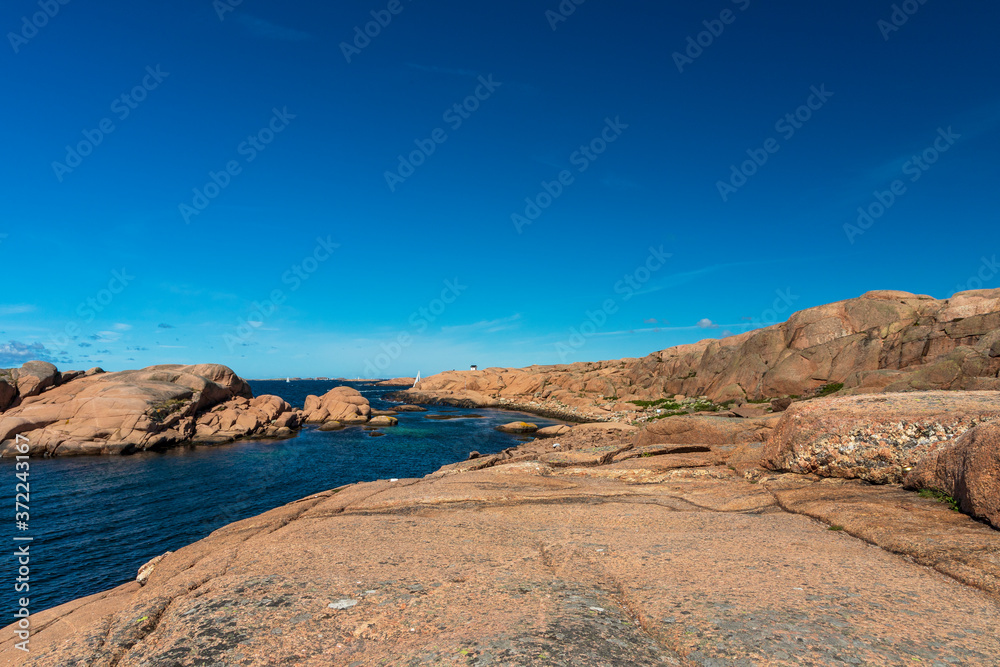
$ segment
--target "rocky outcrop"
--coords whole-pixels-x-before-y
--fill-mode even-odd
[[[207,412],[201,414],[198,418],[193,439],[201,443],[222,443],[249,436],[255,437],[284,438],[292,437],[301,422],[301,414],[281,398],[271,395],[264,395],[250,399],[239,397],[226,402]]]
[[[542,440],[448,466],[422,479],[383,480],[327,491],[223,528],[142,568],[142,581],[32,615],[31,663],[39,667],[71,665],[581,665],[683,665],[996,664],[1000,584],[1000,533],[936,502],[898,488],[788,474],[767,474],[754,485],[730,468],[742,445],[634,445],[637,430],[629,425],[593,424],[576,427],[557,442]],[[26,660],[11,626],[0,632],[0,665]]]
[[[297,426],[298,417],[285,402],[276,397],[253,397],[248,384],[227,367],[215,364],[154,366],[140,370],[113,373],[91,372],[69,376],[33,362],[28,372],[21,370],[17,374],[19,404],[0,414],[0,455],[13,456],[16,436],[27,438],[31,455],[60,456],[87,454],[124,454],[197,442],[220,442],[248,436],[278,436],[281,429]]]
[[[540,438],[545,438],[556,437],[568,434],[572,428],[567,425],[555,425],[553,426],[545,427],[538,430],[535,435]]]
[[[424,378],[417,389],[399,393],[400,400],[419,403],[440,402],[473,407],[507,407],[545,415],[564,410],[583,419],[627,421],[649,415],[631,401],[649,401],[677,395],[705,396],[717,403],[808,396],[837,390],[849,394],[927,390],[1000,390],[1000,289],[963,292],[944,300],[898,291],[872,291],[860,297],[797,312],[785,322],[735,336],[674,347],[643,358],[516,369],[494,368],[478,371],[453,371]]]
[[[943,493],[957,501],[963,512],[987,521],[995,527],[1000,529],[1000,422],[993,422],[971,428],[945,447],[929,455],[916,465],[905,481],[906,487],[916,489],[929,489]]]
[[[765,464],[772,469],[832,477],[854,478],[881,484],[902,482],[909,469],[941,449],[969,429],[1000,418],[1000,392],[953,392],[935,391],[834,398],[796,403],[783,413],[769,439],[764,458]]]
[[[375,382],[376,386],[393,387],[413,387],[415,383],[416,379],[412,377],[405,377],[403,378],[396,378]]]
[[[516,421],[496,427],[496,430],[507,433],[523,434],[524,433],[533,433],[538,430],[538,426],[535,424],[522,421]]]
[[[82,371],[68,371],[60,373],[56,366],[48,362],[40,361],[27,361],[20,368],[8,369],[0,369],[0,412],[19,405],[24,399],[36,396],[53,387],[67,383],[86,374]],[[89,370],[87,374],[92,374]]]
[[[371,414],[371,409],[368,401],[358,390],[342,385],[331,390],[321,397],[311,395],[306,398],[303,411],[305,423],[317,423],[338,422],[342,424],[362,424],[368,422]]]

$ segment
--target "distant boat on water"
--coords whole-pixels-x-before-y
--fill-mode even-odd
[[[286,375],[286,383],[290,383],[290,377],[287,377]]]

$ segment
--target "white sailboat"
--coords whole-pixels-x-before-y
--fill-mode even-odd
[[[416,387],[420,380],[420,373],[418,370],[413,387]]]
[[[286,383],[290,383],[290,377],[286,376]]]

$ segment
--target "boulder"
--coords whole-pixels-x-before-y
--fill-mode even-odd
[[[342,430],[345,426],[336,420],[331,422],[327,422],[320,426],[318,430],[324,432],[328,432]]]
[[[60,374],[56,366],[48,362],[40,361],[29,361],[24,363],[20,369],[14,371],[13,375],[16,381],[17,392],[22,400],[29,397],[39,395],[45,390],[59,383]]]
[[[996,528],[1000,529],[1000,422],[992,422],[971,428],[940,450],[929,455],[919,462],[905,478],[906,488],[936,490],[954,498],[965,513],[987,521]]]
[[[730,411],[734,416],[742,418],[756,418],[763,417],[769,414],[768,408],[763,405],[755,404],[745,404],[731,409]]]
[[[340,386],[331,390],[321,397],[311,395],[306,398],[304,408],[304,418],[307,423],[323,423],[331,421],[338,421],[344,424],[366,423],[370,417],[371,409],[368,400],[364,398],[360,392],[350,387]]]
[[[17,393],[16,386],[10,383],[10,377],[6,377],[0,376],[0,412],[4,411],[12,404]]]
[[[792,403],[793,399],[787,397],[781,398],[772,399],[770,403],[772,411],[775,413],[782,412],[788,409]]]
[[[398,424],[398,419],[394,417],[382,415],[383,416],[377,416],[368,421],[369,425],[378,427],[397,426]]]
[[[774,470],[815,474],[825,477],[855,478],[875,483],[901,483],[907,470],[971,428],[1000,418],[1000,392],[956,392],[933,391],[840,397],[797,402],[782,414],[764,451],[764,465]]]
[[[536,436],[540,438],[558,437],[569,433],[572,427],[565,425],[555,425],[539,429],[536,433]]]
[[[499,426],[498,426],[496,430],[507,433],[533,433],[538,430],[538,426],[534,424],[522,421],[518,421]]]
[[[393,407],[393,411],[398,412],[428,412],[427,408],[422,407],[414,405],[400,405]]]

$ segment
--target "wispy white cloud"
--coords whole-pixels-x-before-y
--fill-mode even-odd
[[[6,343],[0,343],[0,367],[19,366],[27,361],[37,360],[53,362],[57,360],[54,358],[55,352],[49,350],[41,343],[26,344],[21,342],[12,340]]]
[[[16,315],[34,312],[37,308],[33,305],[25,304],[13,304],[9,305],[0,305],[0,315]]]
[[[116,331],[128,331],[132,329],[132,325],[124,323],[115,323],[112,328]]]
[[[491,320],[485,320],[470,324],[446,327],[442,327],[442,332],[447,334],[481,332],[482,333],[495,333],[501,331],[513,329],[517,327],[521,318],[521,314],[519,313],[507,317]]]
[[[615,336],[639,334],[650,333],[658,333],[688,331],[697,331],[706,329],[699,321],[698,325],[682,327],[653,327],[605,332],[598,332],[592,335],[599,336]],[[712,323],[712,326],[706,328],[736,327],[741,325],[730,324],[720,325]]]
[[[235,17],[243,29],[252,36],[260,38],[281,41],[304,41],[312,39],[313,35],[307,32],[279,25],[263,19],[244,13],[238,13]]]
[[[787,260],[766,260],[760,260],[724,263],[716,264],[689,271],[667,275],[653,280],[645,287],[634,294],[637,295],[646,294],[672,288],[691,283],[713,274],[720,273],[735,269],[744,269],[776,263]],[[802,261],[805,257],[799,257],[796,261]]]

